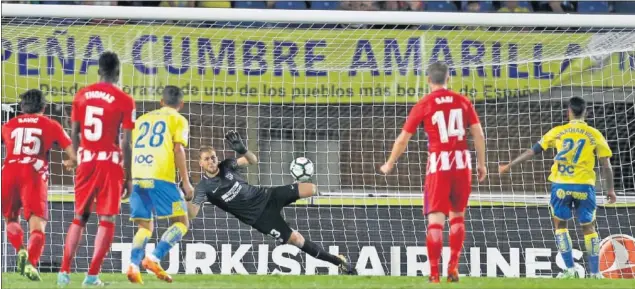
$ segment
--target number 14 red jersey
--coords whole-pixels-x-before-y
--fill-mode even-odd
[[[80,130],[81,136],[80,147],[94,152],[101,151],[119,151],[119,139],[120,127],[127,129],[134,129],[135,109],[135,104],[133,98],[114,85],[106,82],[99,82],[84,88],[77,93],[73,101],[72,107],[71,120],[80,123]]]
[[[414,134],[418,126],[422,123],[429,140],[428,148],[429,152],[449,152],[467,150],[468,146],[466,131],[471,125],[479,123],[479,118],[472,104],[467,97],[447,89],[441,89],[432,92],[424,97],[412,108],[406,121],[403,127],[404,131]]]

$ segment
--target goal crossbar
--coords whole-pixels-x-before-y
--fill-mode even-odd
[[[71,9],[63,5],[6,4],[2,3],[2,17],[38,17],[81,18],[125,19],[148,20],[221,21],[251,21],[274,22],[309,23],[388,24],[407,25],[492,26],[516,27],[529,26],[554,27],[606,27],[635,28],[635,17],[628,15],[594,15],[572,14],[510,13],[499,13],[494,17],[488,13],[454,13],[432,12],[346,11],[325,11],[319,10],[293,11],[277,9],[266,10],[266,14],[260,9],[185,8],[167,7],[136,7],[132,9],[122,6],[99,6],[77,5]]]

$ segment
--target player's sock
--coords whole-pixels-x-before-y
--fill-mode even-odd
[[[132,245],[131,256],[131,264],[138,266],[140,265],[145,253],[145,248],[148,241],[152,236],[152,232],[150,230],[143,228],[139,228],[133,239]]]
[[[95,239],[95,244],[93,256],[90,265],[88,272],[88,275],[98,275],[101,269],[102,264],[105,257],[110,249],[114,237],[115,225],[113,222],[108,221],[100,220],[99,225]]]
[[[426,243],[428,254],[431,275],[439,276],[439,262],[441,255],[443,244],[443,225],[439,224],[429,224],[427,230]]]
[[[188,229],[182,222],[176,222],[166,230],[162,236],[160,241],[156,247],[151,257],[157,258],[152,261],[157,262],[163,258],[170,250],[173,246],[181,240],[183,236],[185,236],[188,230]]]
[[[589,266],[589,270],[590,274],[595,274],[599,273],[599,247],[600,239],[598,233],[594,232],[595,233],[588,234],[584,236],[585,246],[588,256]]]
[[[566,268],[574,268],[574,262],[572,254],[572,242],[569,233],[568,229],[557,229],[555,232],[556,244],[565,264]]]
[[[23,239],[24,233],[22,229],[22,228],[18,222],[10,222],[6,224],[7,237],[9,241],[15,249],[17,251],[18,251],[23,248]]]
[[[450,226],[449,243],[451,251],[450,255],[449,266],[448,268],[450,273],[451,272],[458,269],[458,264],[461,251],[462,250],[465,236],[465,232],[464,217],[456,217],[450,220]]]
[[[311,241],[305,239],[304,244],[300,249],[306,253],[313,257],[330,263],[339,266],[343,261],[337,256],[331,254],[315,243]]]
[[[70,268],[71,264],[76,252],[77,248],[79,245],[84,228],[84,224],[78,219],[74,219],[71,225],[68,230],[64,245],[64,251],[62,263],[61,267],[60,272],[66,273],[70,273]]]
[[[30,237],[29,237],[27,249],[28,253],[29,261],[33,266],[37,267],[41,255],[43,251],[45,240],[45,235],[42,231],[38,230],[34,230],[34,231],[30,233]]]

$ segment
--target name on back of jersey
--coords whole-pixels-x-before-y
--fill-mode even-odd
[[[38,123],[39,119],[40,118],[35,117],[33,118],[17,118],[18,123],[22,124],[25,123],[31,123],[33,124]]]
[[[113,103],[115,101],[115,97],[105,92],[101,91],[89,91],[85,93],[85,97],[87,100],[90,99],[100,99],[105,101],[109,103]]]
[[[434,99],[437,104],[452,103],[454,101],[452,96],[441,96]]]

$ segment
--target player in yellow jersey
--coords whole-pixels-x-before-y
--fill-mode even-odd
[[[149,112],[137,119],[133,133],[133,163],[132,167],[133,191],[130,197],[131,219],[140,226],[134,238],[131,254],[131,262],[127,274],[129,280],[133,283],[143,283],[140,273],[140,265],[153,272],[158,278],[167,282],[172,282],[171,276],[167,274],[160,265],[160,261],[169,251],[187,233],[189,225],[186,202],[192,199],[194,189],[189,180],[184,149],[188,143],[189,126],[187,119],[177,112],[183,107],[183,93],[177,86],[165,86],[161,102],[162,108]],[[155,215],[160,219],[169,218],[172,224],[163,234],[153,253],[143,259],[147,241],[152,236],[153,224],[153,219]],[[176,172],[178,168],[186,198],[176,184]]]
[[[595,227],[596,196],[595,191],[596,176],[594,170],[594,166],[598,157],[608,189],[607,203],[613,203],[617,200],[614,190],[613,173],[610,163],[612,152],[602,134],[596,129],[588,125],[584,120],[586,113],[586,103],[581,97],[574,97],[569,100],[568,114],[570,122],[552,129],[543,136],[542,140],[508,164],[500,164],[499,173],[505,173],[513,166],[531,158],[549,148],[555,148],[557,152],[549,179],[552,183],[550,206],[554,222],[556,244],[567,268],[559,277],[566,278],[575,278],[579,277],[577,272],[574,268],[574,262],[572,254],[572,242],[567,227],[567,220],[572,218],[573,207],[582,226],[588,259],[588,267],[591,278],[602,278],[599,268],[599,245],[600,239]]]

